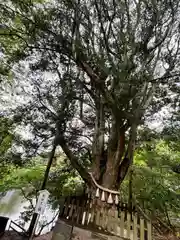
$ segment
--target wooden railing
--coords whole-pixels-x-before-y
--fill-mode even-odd
[[[134,211],[130,213],[127,207],[123,205],[118,207],[115,204],[110,207],[106,206],[99,202],[98,204],[98,199],[87,199],[87,197],[81,198],[83,197],[70,197],[65,200],[63,210],[61,214],[61,217],[69,221],[71,221],[75,224],[79,224],[83,226],[93,227],[94,228],[122,237],[133,240],[152,240],[152,226],[150,221],[146,219],[138,213]]]
[[[28,237],[28,235],[25,229],[23,228],[18,224],[11,220],[9,226],[9,231],[11,229],[20,235],[26,237]],[[18,227],[18,231],[17,229]]]

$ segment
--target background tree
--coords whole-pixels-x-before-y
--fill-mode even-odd
[[[4,116],[0,116],[0,164],[1,170],[0,177],[3,178],[4,174],[6,174],[9,170],[10,169],[8,165],[7,164],[9,161],[10,150],[12,146],[12,144],[14,137],[13,132],[12,121],[6,117]]]

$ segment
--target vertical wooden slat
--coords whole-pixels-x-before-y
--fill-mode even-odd
[[[80,219],[80,216],[82,209],[83,208],[79,205],[77,209],[77,216],[76,223],[79,223]]]
[[[75,222],[76,220],[77,213],[76,210],[77,207],[76,202],[73,206],[73,211],[72,218],[72,222]]]
[[[86,203],[85,210],[86,208],[86,213],[85,224],[88,225],[90,219],[91,213],[91,204],[92,206],[91,201],[89,198]]]
[[[148,221],[147,224],[147,230],[148,240],[152,240],[152,226],[151,222]]]
[[[69,218],[73,217],[74,204],[75,200],[76,199],[73,199],[70,206],[69,214]]]
[[[105,220],[106,213],[106,209],[104,208],[102,208],[102,226],[101,224],[103,231],[105,228],[105,222],[106,218]]]
[[[83,206],[82,208],[83,204],[82,200],[80,200],[79,205],[78,213],[77,217],[77,221],[76,222],[80,224],[81,224],[82,218]]]
[[[100,223],[100,207],[99,207],[101,203],[102,202],[98,199],[97,198],[95,205],[96,206],[95,209],[95,223],[96,227],[98,227]]]
[[[104,229],[107,230],[108,222],[108,210],[106,208],[105,213],[105,218]]]
[[[99,214],[100,212],[99,217],[99,227],[103,226],[102,225],[102,206],[99,210]]]
[[[118,222],[117,231],[117,235],[120,236],[121,234],[121,212],[122,210],[120,206],[118,213]]]
[[[89,204],[89,200],[86,201],[88,202],[86,202],[84,211],[86,212],[84,225],[86,225],[88,220]]]
[[[111,209],[110,216],[110,232],[112,233],[114,230],[114,209]]]
[[[103,229],[104,229],[105,219],[105,209],[103,206],[101,209],[101,221],[100,225],[102,228]]]
[[[82,217],[82,221],[81,224],[84,225],[85,225],[86,213],[84,210]]]
[[[106,232],[107,231],[108,221],[108,210],[106,207],[104,210],[103,223],[103,228]]]
[[[85,224],[86,216],[87,212],[86,214],[87,208],[87,199],[85,199],[83,200],[82,211],[82,217],[81,220],[82,218],[81,223],[83,226]]]
[[[115,208],[114,213],[114,221],[115,219],[114,228],[114,232],[117,236],[118,233],[118,230],[117,230],[119,222],[118,219],[118,212]]]
[[[59,218],[63,217],[64,216],[64,212],[65,208],[66,198],[61,198],[59,202],[60,207],[59,210]]]
[[[134,214],[133,221],[133,240],[137,240],[138,239],[137,234],[138,230],[137,232],[137,226],[138,228],[137,223],[137,216],[138,215]]]
[[[111,233],[114,232],[115,219],[114,215],[115,217],[114,213],[114,209],[111,208],[111,213],[110,217],[111,215],[110,222],[111,227],[110,231]]]
[[[88,212],[87,225],[89,225],[91,218],[91,212],[90,211]]]
[[[68,213],[70,201],[70,198],[67,198],[65,206],[64,215],[65,219],[66,218],[68,217]]]
[[[145,237],[144,230],[144,219],[140,218],[140,240],[144,240],[144,235]]]
[[[95,208],[94,204],[92,204],[91,213],[91,217],[90,222],[93,223],[94,222],[95,212]]]
[[[118,212],[119,211],[115,210],[115,215],[114,213],[115,219],[118,219]]]
[[[89,199],[89,204],[87,218],[87,226],[89,224],[91,219],[92,214],[91,211],[92,213],[92,208],[93,204],[92,206],[92,201],[93,200]]]
[[[74,219],[72,219],[78,223],[77,218],[78,218],[79,206],[79,199],[77,199],[75,209]]]
[[[85,221],[84,216],[85,218],[85,214],[84,211],[85,213],[86,199],[83,199],[82,202],[82,206],[80,216],[80,222],[81,224]]]
[[[107,219],[107,231],[110,232],[111,230],[111,209],[108,210]]]
[[[124,237],[124,219],[125,215],[124,211],[121,211],[121,215],[120,228],[120,236],[123,237]]]
[[[127,214],[127,234],[126,236],[129,240],[131,233],[131,215],[128,211]]]
[[[96,226],[99,226],[100,218],[100,209],[97,209],[95,216],[95,222]]]
[[[119,217],[117,220],[117,222],[116,235],[119,236],[121,235],[121,228],[120,227],[121,221]]]

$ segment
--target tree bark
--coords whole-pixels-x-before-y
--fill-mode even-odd
[[[118,184],[120,185],[123,181],[131,164],[132,164],[133,160],[134,151],[135,147],[135,143],[137,132],[137,124],[133,123],[135,124],[132,124],[130,131],[129,141],[128,144],[125,156],[119,167],[118,179],[117,180]]]
[[[125,147],[125,130],[122,126],[121,129],[114,120],[113,126],[112,124],[111,134],[108,146],[108,157],[106,165],[106,170],[103,177],[102,185],[109,188],[113,189],[117,189],[117,181],[118,171],[119,165],[122,159],[124,153]]]
[[[93,143],[93,147],[92,151],[93,159],[92,171],[96,180],[98,181],[100,179],[101,171],[100,167],[101,168],[100,164],[103,159],[104,151],[104,143],[105,125],[104,106],[103,106],[101,94],[100,94],[98,90],[98,98],[96,102],[96,115],[95,130]]]
[[[123,128],[120,129],[119,134],[117,128],[113,127],[114,129],[112,133],[112,137],[109,144],[108,149],[108,158],[106,166],[106,170],[104,175],[103,178],[102,185],[108,188],[117,190],[124,179],[131,164],[133,159],[134,147],[135,142],[136,138],[136,131],[137,127],[136,124],[132,124],[130,131],[130,134],[127,148],[126,153],[125,152],[125,129]],[[122,159],[122,158],[124,154],[125,153],[123,160]]]
[[[53,162],[54,155],[55,155],[56,148],[57,146],[55,142],[53,145],[52,151],[51,151],[48,163],[46,169],[44,176],[43,181],[41,188],[41,190],[44,190],[46,187],[47,182],[49,174],[50,169]]]

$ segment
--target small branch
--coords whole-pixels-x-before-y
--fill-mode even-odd
[[[54,118],[57,119],[57,115],[43,103],[43,99],[41,95],[39,87],[36,85],[35,86],[38,93],[38,96],[40,104],[51,113]]]
[[[76,133],[76,136],[87,138],[92,144],[92,140],[89,136],[78,133]],[[69,130],[67,130],[66,133],[71,133],[69,134],[73,135],[73,131]],[[83,121],[82,121],[83,123],[85,122]]]
[[[167,75],[165,75],[161,77],[157,78],[154,79],[149,82],[157,82],[159,80],[165,80],[170,78],[179,77],[180,75],[180,73],[176,73],[178,74],[170,75],[165,76]]]
[[[58,215],[59,213],[59,211],[58,211],[55,216],[51,219],[52,220],[47,223],[42,225],[37,235],[35,236],[39,236],[44,228],[51,224],[51,222],[52,224]]]
[[[21,188],[21,192],[22,192],[24,198],[29,201],[32,208],[32,209],[36,209],[35,208],[33,204],[32,199],[28,197],[23,189],[24,188]]]

